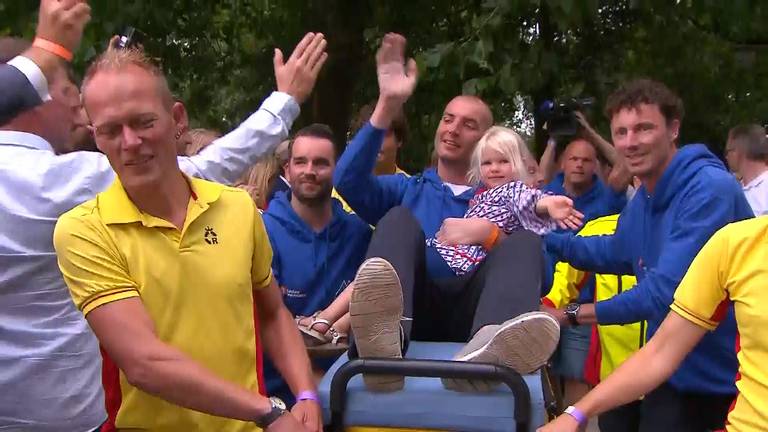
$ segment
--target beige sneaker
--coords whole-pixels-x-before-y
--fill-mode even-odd
[[[454,357],[454,361],[464,361],[495,364],[508,367],[521,374],[529,374],[544,366],[555,350],[559,341],[560,331],[559,323],[547,313],[538,311],[524,314],[498,325],[489,325],[482,327],[459,353]],[[442,379],[443,385],[448,389],[460,391],[489,391],[499,383],[493,381]]]
[[[403,300],[402,291],[398,276],[390,263],[382,258],[375,257],[367,260],[358,268],[350,303],[350,321],[359,358],[402,358],[402,346],[400,320],[403,313]],[[384,392],[401,390],[404,385],[404,377],[398,376],[364,374],[363,378],[368,390]]]

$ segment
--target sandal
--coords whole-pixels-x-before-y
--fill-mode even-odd
[[[331,326],[325,336],[330,337],[330,341],[323,344],[312,346],[307,346],[307,352],[311,358],[336,358],[345,352],[349,349],[348,338],[348,334],[340,332]]]
[[[331,339],[328,343],[335,346],[348,348],[348,334],[346,333],[340,332],[333,327],[330,327],[326,335],[331,337]]]
[[[296,319],[297,326],[303,337],[305,344],[309,347],[316,346],[328,343],[333,340],[333,336],[329,334],[332,327],[329,321],[318,317],[320,312],[319,310],[309,317],[297,316]],[[324,333],[321,333],[313,328],[319,324],[324,324],[330,329]],[[301,320],[305,318],[310,318],[311,322],[307,325],[301,324]]]

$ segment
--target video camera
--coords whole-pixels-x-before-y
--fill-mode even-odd
[[[579,129],[579,123],[575,116],[575,111],[582,111],[587,108],[591,107],[594,103],[594,98],[576,98],[564,101],[550,100],[544,101],[539,110],[540,114],[546,122],[548,134],[553,137],[568,137],[576,135]]]

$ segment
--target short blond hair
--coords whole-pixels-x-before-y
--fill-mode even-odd
[[[487,149],[495,150],[507,157],[514,168],[518,176],[517,180],[527,182],[529,176],[527,168],[525,164],[525,157],[531,157],[526,144],[522,137],[517,133],[511,129],[500,126],[493,126],[481,137],[476,146],[471,157],[470,165],[470,169],[467,175],[468,181],[472,184],[477,184],[481,182],[481,172],[480,168],[482,160],[483,152]]]
[[[156,79],[158,87],[158,92],[167,108],[170,108],[174,102],[174,98],[170,90],[166,77],[162,71],[145,53],[142,49],[134,47],[123,49],[108,49],[96,58],[89,66],[86,71],[81,88],[81,92],[85,101],[87,86],[95,75],[104,71],[118,71],[130,66],[137,67],[148,73]]]
[[[200,128],[196,128],[190,130],[185,133],[185,156],[192,156],[198,154],[201,150],[209,145],[221,136],[221,134],[215,130]]]

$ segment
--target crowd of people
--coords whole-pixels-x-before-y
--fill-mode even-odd
[[[90,63],[80,84],[69,65],[90,19],[90,6],[83,0],[41,0],[35,40],[0,39],[0,345],[0,429],[29,431],[200,430],[322,431],[318,380],[342,352],[353,358],[403,358],[411,340],[466,343],[453,360],[497,364],[527,375],[551,364],[567,409],[540,431],[578,431],[595,415],[602,431],[756,431],[768,429],[768,382],[759,365],[768,347],[762,337],[766,245],[768,202],[768,136],[758,124],[736,125],[726,135],[725,164],[704,145],[681,143],[684,102],[661,82],[641,78],[621,84],[604,104],[612,139],[605,139],[578,112],[579,133],[562,140],[551,139],[538,160],[518,132],[495,124],[492,108],[478,96],[458,95],[446,103],[434,136],[434,165],[410,176],[399,167],[397,153],[410,140],[403,107],[417,87],[418,70],[401,34],[385,34],[375,56],[379,98],[362,108],[350,127],[352,139],[344,148],[327,125],[315,124],[290,132],[327,59],[325,36],[308,32],[289,55],[274,51],[275,92],[230,133],[191,128],[184,103],[173,96],[163,72],[138,48],[110,46]],[[364,374],[369,391],[390,393],[404,388],[403,376]],[[499,384],[486,381],[443,379],[445,391],[486,392]]]

